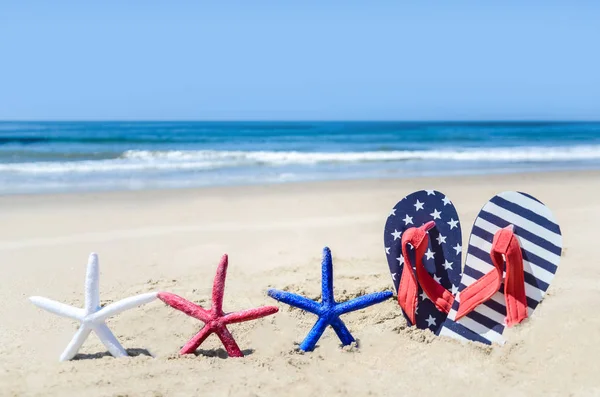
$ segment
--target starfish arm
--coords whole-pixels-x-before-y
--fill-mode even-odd
[[[288,305],[296,307],[309,312],[315,314],[319,315],[321,311],[321,305],[318,303],[302,296],[295,294],[283,291],[271,289],[267,292],[270,297]]]
[[[218,316],[222,316],[223,314],[222,308],[226,277],[228,265],[228,257],[226,253],[222,258],[218,266],[216,274],[214,280],[212,292],[212,305],[211,310]]]
[[[343,345],[348,345],[355,341],[355,340],[347,328],[342,320],[338,317],[330,323]]]
[[[214,330],[208,326],[204,326],[195,336],[186,343],[180,351],[180,354],[193,354],[200,345]]]
[[[91,253],[88,260],[85,283],[85,302],[84,309],[88,315],[97,311],[100,306],[99,287],[99,261],[96,253]]]
[[[93,329],[97,335],[100,340],[111,354],[115,357],[124,357],[128,356],[127,352],[122,346],[114,335],[110,330],[106,324],[103,323],[99,324],[94,324]]]
[[[152,301],[157,297],[157,292],[152,292],[129,297],[121,300],[117,302],[112,303],[104,307],[97,312],[93,314],[91,318],[95,321],[98,320],[103,321],[107,318],[127,310]]]
[[[158,298],[168,305],[188,315],[206,323],[207,323],[211,320],[211,316],[209,312],[201,307],[175,294],[170,293],[166,292],[158,292]]]
[[[375,304],[380,303],[392,297],[393,293],[390,291],[383,291],[369,294],[338,304],[334,309],[338,315],[339,315],[368,307]]]
[[[335,304],[333,292],[333,268],[331,252],[329,248],[325,247],[323,250],[322,261],[322,299],[323,305],[327,306]]]
[[[233,313],[227,313],[222,319],[223,324],[229,324],[242,322],[256,319],[270,315],[276,313],[278,310],[278,308],[274,306],[266,306],[258,308],[250,309]]]
[[[75,357],[75,356],[91,332],[91,328],[85,325],[81,325],[75,334],[66,348],[61,355],[59,359],[61,361],[66,361],[70,360]]]
[[[319,319],[310,331],[304,340],[300,345],[300,349],[304,351],[311,351],[315,349],[316,344],[328,325],[330,324],[324,317],[320,317]]]
[[[242,352],[231,334],[225,326],[224,326],[219,329],[216,332],[219,338],[223,344],[230,358],[231,357],[242,357],[244,356]]]
[[[33,303],[33,304],[45,310],[58,315],[64,317],[70,318],[74,320],[82,321],[85,315],[84,309],[77,308],[46,298],[37,296],[33,296],[28,299]]]

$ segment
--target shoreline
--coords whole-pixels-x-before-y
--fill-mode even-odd
[[[591,176],[600,176],[600,169],[591,169],[548,170],[517,172],[483,174],[431,175],[381,178],[336,179],[326,180],[295,181],[272,183],[259,183],[197,186],[158,188],[124,189],[77,190],[50,192],[14,193],[0,194],[0,201],[7,200],[14,200],[18,201],[28,198],[44,197],[49,198],[66,198],[79,196],[84,197],[102,195],[107,197],[123,195],[141,196],[146,195],[157,196],[168,196],[180,194],[192,194],[202,192],[215,195],[224,194],[238,190],[244,190],[248,192],[264,193],[264,189],[276,191],[294,190],[313,187],[319,187],[328,185],[349,186],[356,184],[364,184],[370,187],[377,187],[387,183],[392,185],[402,182],[406,182],[413,187],[419,181],[443,184],[445,180],[478,181],[485,181],[496,178],[522,178],[528,180],[537,177],[543,178],[561,177],[567,175],[586,177]]]

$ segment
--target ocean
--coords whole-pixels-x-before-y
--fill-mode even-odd
[[[280,183],[284,182],[368,178],[396,178],[420,176],[498,173],[551,170],[600,168],[600,123],[510,122],[0,122],[0,194],[191,187],[221,185]]]

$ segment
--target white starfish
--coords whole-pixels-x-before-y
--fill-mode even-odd
[[[97,254],[93,253],[89,255],[85,283],[85,304],[83,309],[71,306],[39,296],[33,296],[29,298],[33,304],[52,313],[78,321],[82,324],[60,357],[60,361],[66,361],[73,358],[89,335],[91,331],[95,332],[100,340],[112,355],[116,357],[123,357],[128,355],[125,350],[105,323],[106,319],[121,312],[149,302],[157,298],[157,293],[153,292],[138,295],[124,299],[101,308],[99,292],[99,264]]]

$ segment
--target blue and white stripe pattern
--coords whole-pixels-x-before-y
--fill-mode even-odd
[[[503,284],[490,300],[479,305],[473,311],[457,321],[454,321],[460,301],[460,292],[484,275],[494,269],[490,256],[493,237],[498,230],[511,224],[522,249],[525,285],[529,317],[543,298],[556,272],[560,260],[562,248],[562,238],[560,229],[551,212],[544,204],[527,194],[516,192],[503,192],[490,200],[482,209],[475,221],[471,235],[459,291],[453,306],[439,334],[465,340],[472,340],[487,344],[498,343],[502,345],[505,341],[502,335],[505,326],[506,310]]]

